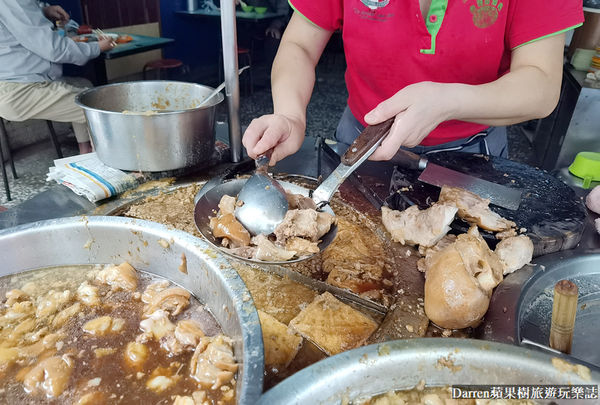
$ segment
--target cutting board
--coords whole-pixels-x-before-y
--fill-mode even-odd
[[[525,233],[532,239],[534,246],[534,257],[575,247],[581,238],[587,213],[583,203],[569,186],[545,171],[523,164],[502,158],[456,152],[442,152],[427,156],[429,161],[470,175],[513,188],[522,189],[522,199],[519,209],[514,211],[491,205],[491,209],[506,218],[515,222],[518,228],[526,228]],[[390,194],[386,201],[392,209],[405,209],[411,204],[416,204],[425,209],[439,198],[439,188],[418,181],[419,172],[395,166],[390,183]],[[468,224],[461,220],[455,220],[451,227],[458,232],[467,232]],[[482,231],[482,235],[493,247],[497,241],[493,233]]]

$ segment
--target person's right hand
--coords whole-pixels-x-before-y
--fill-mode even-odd
[[[111,37],[105,36],[103,37],[98,38],[98,43],[100,47],[101,52],[103,52],[108,51],[112,49],[116,46],[116,43]]]
[[[246,130],[243,136],[242,142],[246,149],[249,156],[254,159],[260,155],[272,149],[271,159],[269,164],[272,166],[278,161],[298,151],[300,148],[304,139],[305,131],[305,123],[301,120],[297,118],[281,114],[271,114],[269,115],[264,115],[252,121]]]

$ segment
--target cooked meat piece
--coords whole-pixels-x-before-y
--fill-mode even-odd
[[[198,322],[191,320],[182,320],[177,323],[174,334],[177,339],[181,344],[186,345],[192,346],[196,347],[201,338],[205,336],[205,335]]]
[[[313,241],[317,241],[318,230],[317,223],[317,211],[306,209],[304,210],[288,210],[282,222],[277,227],[274,232],[278,242],[285,243],[288,238],[296,236],[299,237],[304,237]]]
[[[262,331],[265,356],[265,366],[270,367],[280,367],[287,368],[298,352],[302,342],[302,337],[293,332],[288,326],[280,322],[272,316],[260,310],[258,310]]]
[[[12,306],[15,303],[30,300],[29,296],[24,292],[20,290],[16,289],[14,289],[7,292],[6,293],[6,300],[5,305],[8,307]]]
[[[71,292],[68,290],[61,292],[51,290],[37,302],[36,317],[39,318],[44,318],[48,316],[52,315],[64,308],[73,298]],[[16,303],[19,304],[24,304],[22,303]]]
[[[210,219],[210,227],[215,238],[226,238],[233,243],[234,247],[247,246],[250,244],[250,234],[235,217],[233,214],[227,214],[211,218]]]
[[[156,341],[159,341],[161,338],[169,333],[174,332],[176,326],[169,320],[167,311],[162,310],[158,310],[153,313],[149,315],[147,319],[142,320],[140,323],[140,328],[143,332],[148,333],[152,335]]]
[[[289,204],[289,209],[309,209],[316,210],[316,205],[312,199],[299,194],[289,193],[291,192],[286,192],[286,196]]]
[[[532,260],[534,248],[533,243],[530,238],[525,235],[519,235],[521,236],[510,237],[499,242],[496,247],[495,252],[503,266],[503,274],[506,275],[511,273],[519,269]]]
[[[600,233],[600,218],[596,219],[594,220],[596,221],[594,221],[597,232]]]
[[[161,309],[171,313],[171,315],[176,316],[189,305],[190,293],[185,289],[178,287],[171,287],[155,294],[151,301],[144,310],[145,315],[151,314],[157,310]]]
[[[146,386],[149,390],[153,391],[158,394],[159,394],[174,386],[181,378],[182,375],[174,374],[173,367],[157,367],[150,375],[148,381],[146,382]],[[175,366],[176,362],[171,364]]]
[[[314,254],[319,253],[320,250],[318,246],[318,242],[312,242],[306,239],[298,237],[290,237],[286,242],[286,250],[291,251],[295,251],[297,256],[300,257]]]
[[[255,256],[256,248],[255,246],[244,246],[242,247],[238,247],[229,249],[230,252],[235,255],[239,257],[250,259],[254,257]]]
[[[337,223],[336,217],[326,212],[317,212],[317,238],[313,241],[318,241],[323,236],[330,230],[331,226]]]
[[[266,235],[261,234],[256,236],[252,238],[252,242],[256,247],[253,258],[258,260],[269,261],[285,261],[289,260],[296,255],[296,251],[290,251],[284,248],[278,246],[269,240]]]
[[[517,236],[517,233],[516,228],[511,228],[504,231],[498,232],[495,235],[496,239],[498,239],[500,240],[512,237]]]
[[[439,251],[434,253],[427,261],[425,285],[425,312],[432,321],[441,327],[449,329],[460,329],[472,326],[476,326],[484,315],[488,308],[492,290],[502,279],[502,265],[495,253],[490,250],[486,243],[477,231],[476,227],[472,227],[467,234],[459,235],[454,243]]]
[[[516,226],[514,222],[507,220],[489,209],[489,200],[484,199],[473,193],[463,189],[454,187],[443,186],[439,195],[438,203],[456,206],[458,209],[458,216],[471,224],[477,225],[483,229],[494,231],[503,231]]]
[[[125,363],[135,370],[141,370],[148,357],[149,353],[148,347],[144,344],[136,342],[131,342],[127,344],[124,354]]]
[[[52,327],[56,329],[60,328],[70,319],[76,316],[81,310],[81,305],[78,301],[76,303],[64,309],[56,315],[52,321]]]
[[[207,403],[206,400],[207,396],[206,391],[196,391],[190,396],[176,396],[173,405],[203,405]],[[226,395],[224,393],[222,400]]]
[[[141,297],[142,302],[149,304],[153,301],[155,296],[162,291],[168,288],[170,284],[168,280],[162,280],[153,283],[147,286],[143,293]]]
[[[169,353],[170,356],[179,356],[184,352],[186,348],[175,336],[173,332],[169,332],[167,335],[163,336],[160,340],[160,346]]]
[[[432,256],[437,252],[445,248],[456,241],[456,235],[451,234],[447,234],[439,241],[433,246],[429,247],[419,246],[419,252],[423,257],[417,261],[417,267],[420,272],[425,272],[427,267],[429,267],[429,262]]]
[[[221,335],[211,337],[203,337],[198,345],[190,362],[190,374],[199,384],[203,388],[217,389],[231,381],[238,367],[234,359],[231,340],[225,336]]]
[[[98,288],[90,284],[86,280],[77,288],[77,298],[83,303],[88,306],[95,306],[100,305],[101,301],[98,295]]]
[[[26,374],[24,379],[23,384],[27,392],[37,393],[41,391],[45,393],[47,397],[56,398],[66,389],[73,369],[74,363],[72,359],[66,355],[61,356],[55,356],[47,358],[41,361],[32,369]]]
[[[237,200],[235,197],[227,195],[223,195],[218,205],[219,211],[218,215],[233,214],[235,210]]]
[[[99,282],[109,285],[115,290],[135,291],[137,287],[138,277],[136,270],[127,262],[124,262],[117,266],[111,266],[99,272],[96,278]]]
[[[108,316],[103,316],[101,317],[95,318],[85,323],[82,328],[84,332],[96,336],[102,336],[106,335],[110,333],[114,333],[118,332],[122,330],[125,324],[124,320],[120,318],[115,318]]]
[[[289,237],[300,237],[308,239],[316,243],[324,234],[328,232],[331,226],[336,221],[335,217],[328,213],[320,212],[310,209],[299,209],[297,210],[288,210],[282,222],[277,227],[274,232],[278,242],[285,243]]]
[[[384,225],[388,231],[392,235],[392,239],[403,244],[414,245],[433,246],[450,230],[450,226],[458,209],[450,205],[438,204],[434,204],[429,209],[421,210],[416,206],[412,206],[403,211],[392,210],[387,207],[382,207],[382,220]]]
[[[588,209],[596,213],[596,214],[600,214],[600,186],[595,186],[586,197],[586,205]]]

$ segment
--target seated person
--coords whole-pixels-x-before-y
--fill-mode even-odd
[[[112,49],[115,45],[110,38],[101,38],[98,42],[84,43],[76,42],[53,31],[53,21],[69,21],[69,15],[59,6],[48,6],[41,9],[35,0],[4,0],[0,12],[0,117],[13,121],[23,121],[29,119],[39,119],[63,122],[71,122],[79,145],[80,154],[92,151],[83,110],[74,103],[74,96],[86,87],[91,87],[91,83],[84,79],[62,77],[62,63],[69,63],[83,65],[104,51]]]
[[[269,66],[271,66],[273,62],[278,49],[282,34],[291,16],[291,8],[290,8],[287,0],[269,0],[267,3],[270,11],[282,15],[282,17],[274,18],[266,29],[265,32],[265,57]]]

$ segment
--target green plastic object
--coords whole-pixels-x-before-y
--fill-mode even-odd
[[[255,12],[259,14],[263,14],[267,11],[267,7],[255,7]]]
[[[241,4],[241,7],[244,12],[252,12],[254,10],[254,6],[247,5],[245,4]]]
[[[579,152],[576,156],[573,162],[569,167],[569,172],[575,176],[583,179],[583,188],[588,189],[592,181],[600,181],[600,153],[594,152]]]

